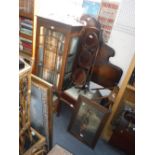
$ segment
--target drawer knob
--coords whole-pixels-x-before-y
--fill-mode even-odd
[[[54,29],[56,28],[53,26],[51,26],[52,31]]]
[[[74,107],[73,104],[69,104],[71,105],[69,106],[73,108]]]

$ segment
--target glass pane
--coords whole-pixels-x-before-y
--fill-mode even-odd
[[[67,73],[69,74],[65,74],[64,77],[63,86],[63,90],[65,90],[70,87],[72,83],[71,78],[71,73]]]
[[[44,68],[48,69],[49,70],[54,70],[56,61],[56,53],[53,52],[48,50],[45,50],[44,57]]]
[[[74,39],[73,37],[71,42],[69,54],[75,54],[77,50],[79,39],[78,37],[74,37]]]
[[[73,56],[68,57],[67,63],[65,71],[65,73],[68,73],[72,71],[73,64],[75,57],[75,55]]]
[[[57,81],[57,74],[54,70],[51,75],[52,75],[51,82],[52,84],[56,85]]]
[[[77,37],[73,37],[75,38],[72,38],[70,46],[70,49],[68,58],[66,67],[65,72],[66,73],[68,73],[72,71],[73,64],[77,50],[78,42],[79,42],[79,38]]]
[[[57,88],[59,83],[60,78],[60,74],[57,74],[57,79],[56,84]]]
[[[39,75],[45,80],[57,86],[58,86],[59,82],[60,74],[59,74],[61,69],[62,61],[62,55],[64,50],[65,36],[64,34],[56,31],[54,31],[51,29],[46,29],[43,27],[41,27],[40,29],[39,52],[40,50],[39,59],[40,64],[39,62],[40,72]]]
[[[52,76],[52,72],[49,70],[44,68],[43,71],[43,77],[42,78],[47,81],[51,83]]]
[[[58,52],[59,54],[63,54],[65,41],[65,37],[64,34],[60,33],[59,33],[57,37],[58,37],[59,42],[58,43]]]
[[[40,28],[39,43],[38,59],[38,70],[37,75],[42,78],[43,74],[42,76],[43,72],[43,64],[44,50],[44,42],[46,30],[42,25]]]
[[[56,70],[58,72],[60,72],[61,67],[62,63],[62,56],[58,55],[57,57]]]
[[[76,54],[79,41],[79,37],[73,37],[71,41],[70,48],[69,47],[69,52],[66,66],[65,70],[64,81],[63,85],[63,89],[68,89],[66,88],[71,86],[70,83],[71,83],[70,80],[71,74],[70,74],[72,71],[73,66]]]

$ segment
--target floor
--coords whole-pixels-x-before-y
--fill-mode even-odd
[[[54,129],[53,141],[53,145],[58,144],[62,146],[66,149],[73,153],[75,155],[125,155],[123,152],[111,146],[107,143],[101,139],[99,139],[94,149],[92,149],[86,145],[81,142],[73,136],[67,131],[67,129],[72,113],[69,107],[63,104],[63,111],[62,111],[60,116],[58,118],[54,113],[54,126],[53,131]]]

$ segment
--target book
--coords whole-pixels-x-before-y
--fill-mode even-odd
[[[33,26],[32,28],[32,25],[22,22],[21,23],[21,27],[24,27],[32,30]]]
[[[33,21],[24,17],[20,17],[21,22],[24,23],[29,24],[27,25],[32,25],[33,23]]]
[[[23,51],[29,53],[33,52],[32,51],[32,49],[24,47],[23,46]]]
[[[32,36],[32,30],[24,29],[26,28],[21,28],[20,31],[22,33]]]
[[[32,40],[21,37],[20,36],[20,40],[23,41],[30,43],[32,43]]]
[[[29,43],[22,42],[22,44],[24,47],[32,49],[32,44],[27,44]]]

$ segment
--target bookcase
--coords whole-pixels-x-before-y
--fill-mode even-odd
[[[75,58],[78,46],[79,39],[80,33],[82,29],[82,24],[76,21],[69,19],[68,20],[54,17],[42,17],[38,16],[37,19],[36,39],[35,56],[35,60],[33,72],[36,75],[50,83],[54,84],[56,90],[60,91],[64,89],[68,84],[71,76],[73,63]]]
[[[34,54],[35,35],[36,17],[34,16],[35,8],[35,0],[19,0],[19,50],[20,56],[24,58],[28,63],[32,65],[33,64]]]
[[[25,127],[26,126],[30,126],[30,104],[31,82],[31,67],[26,63],[22,60],[21,59],[22,63],[23,61],[24,67],[23,69],[20,69],[19,74],[19,129],[21,129]]]
[[[20,144],[19,148],[21,155],[25,150],[24,151],[25,136],[25,132],[26,134],[31,136],[30,129],[30,100],[31,78],[31,67],[22,60],[20,60],[24,66],[19,72],[19,146]]]
[[[131,107],[129,108],[134,109],[135,107],[135,56],[133,56],[133,57],[130,64],[127,72],[121,86],[120,87],[119,91],[116,97],[112,108],[112,112],[107,121],[102,133],[102,138],[106,139],[108,142],[111,137],[113,133],[112,124],[120,112],[120,108],[121,110],[123,106]]]
[[[40,152],[40,154],[43,152],[48,151],[45,149],[46,139],[46,138],[35,129],[31,127],[30,106],[31,98],[31,82],[33,82],[33,80],[31,80],[31,73],[32,67],[28,64],[20,57],[19,64],[19,105],[19,154],[22,155],[27,155],[34,154],[38,152]]]

